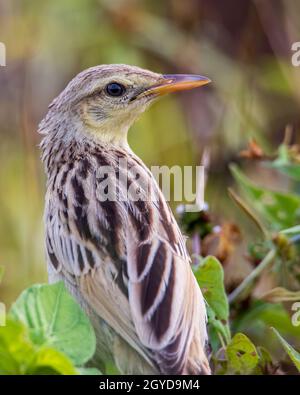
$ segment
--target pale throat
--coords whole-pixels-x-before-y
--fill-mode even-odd
[[[112,122],[107,122],[100,125],[86,125],[82,132],[87,137],[92,139],[95,143],[108,144],[112,144],[112,145],[124,148],[129,149],[128,140],[128,132],[132,124],[132,123],[128,124],[128,123],[123,124],[123,123],[120,124]]]
[[[83,133],[87,136],[91,137],[95,142],[106,144],[111,144],[124,148],[129,149],[128,140],[127,138],[129,129],[143,111],[134,112],[127,111],[129,112],[115,117],[109,117],[101,122],[97,122],[92,119],[85,119],[85,126],[83,129]]]

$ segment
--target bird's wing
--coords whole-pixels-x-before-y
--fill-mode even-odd
[[[52,278],[62,277],[69,287],[80,302],[81,294],[90,307],[105,321],[153,367],[152,361],[149,357],[146,348],[142,346],[136,333],[129,306],[127,286],[123,275],[126,268],[125,254],[122,232],[123,219],[119,218],[120,212],[117,203],[108,201],[102,202],[97,191],[98,180],[91,164],[95,158],[76,160],[72,164],[64,163],[49,182],[46,200],[45,216],[46,224],[46,252]]]
[[[204,351],[204,344],[206,340],[206,322],[204,302],[199,288],[192,273],[186,252],[183,238],[167,205],[158,189],[156,202],[148,201],[102,201],[99,182],[90,164],[84,166],[81,161],[66,171],[63,189],[61,182],[56,199],[51,199],[47,212],[58,213],[49,218],[52,222],[48,229],[47,246],[49,261],[66,275],[70,273],[77,279],[82,295],[98,314],[121,336],[150,363],[154,362],[163,373],[196,373],[209,371]],[[151,177],[145,169],[144,177]],[[57,179],[64,176],[63,169]]]
[[[127,237],[128,286],[131,311],[137,333],[142,344],[153,351],[155,359],[163,373],[207,373],[209,369],[204,351],[206,339],[206,318],[204,301],[199,288],[192,273],[185,248],[185,243],[170,210],[161,194],[159,195],[157,203],[149,206],[149,211],[153,210],[150,216],[153,222],[153,233],[149,237],[143,238],[139,229],[146,220],[141,218],[140,225],[136,224],[136,218],[130,221],[129,231]]]

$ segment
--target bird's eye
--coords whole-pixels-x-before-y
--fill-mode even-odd
[[[125,92],[126,91],[125,87],[121,84],[114,82],[110,83],[106,86],[106,92],[109,96],[118,97],[122,96]]]

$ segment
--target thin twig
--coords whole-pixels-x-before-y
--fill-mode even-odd
[[[251,283],[259,276],[264,269],[272,263],[276,255],[276,251],[275,249],[271,249],[262,261],[242,282],[228,297],[228,299],[229,303],[233,303],[242,294],[244,290],[248,288]]]

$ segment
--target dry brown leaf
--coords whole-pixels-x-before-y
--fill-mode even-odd
[[[256,139],[251,139],[249,142],[247,149],[240,151],[239,156],[244,158],[251,159],[255,159],[255,160],[259,159],[259,160],[267,158],[266,157],[266,155],[263,150],[258,144],[255,140]]]

